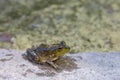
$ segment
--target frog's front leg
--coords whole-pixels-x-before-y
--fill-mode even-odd
[[[59,69],[58,64],[57,66],[54,62],[50,61],[47,61],[47,63],[53,67],[55,69]]]

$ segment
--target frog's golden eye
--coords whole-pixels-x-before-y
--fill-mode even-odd
[[[62,51],[62,48],[60,47],[56,49],[59,51]]]

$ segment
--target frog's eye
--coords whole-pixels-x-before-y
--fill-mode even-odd
[[[61,47],[57,49],[63,49]]]

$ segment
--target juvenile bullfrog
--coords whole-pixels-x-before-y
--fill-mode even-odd
[[[57,60],[58,59],[62,56],[64,56],[68,51],[69,53],[70,48],[69,45],[68,47],[64,41],[59,42],[61,43],[48,45],[46,44],[40,44],[39,46],[35,47],[34,47],[27,49],[26,53],[28,53],[26,55],[27,59],[31,61],[37,63],[41,63],[39,64],[43,63],[47,63],[50,64],[53,68],[57,69],[58,67],[53,61]]]

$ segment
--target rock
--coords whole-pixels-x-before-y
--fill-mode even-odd
[[[58,60],[55,62],[60,68],[60,70],[56,70],[52,68],[52,67],[47,64],[39,65],[41,64],[36,64],[32,63],[27,60],[23,58],[22,54],[26,53],[25,52],[25,51],[12,50],[0,49],[0,80],[120,80],[120,52],[102,53],[103,52],[99,53],[98,52],[96,53],[94,52],[72,54],[68,54],[62,58]]]

